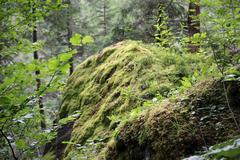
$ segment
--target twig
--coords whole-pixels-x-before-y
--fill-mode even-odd
[[[227,92],[226,86],[224,81],[221,83],[223,84],[224,94],[227,104],[229,110],[233,120],[234,120],[234,122],[239,132],[240,132],[240,128],[235,116],[233,111],[229,102],[229,98]],[[217,67],[220,72],[223,78],[224,76],[225,78],[224,69],[225,68],[221,68],[219,62],[217,60],[217,56],[213,48],[214,47],[211,47],[213,52],[214,59],[216,63]],[[224,54],[226,54],[226,49],[225,44],[223,50]]]
[[[224,93],[227,104],[229,110],[231,115],[232,115],[232,119],[233,119],[235,124],[238,129],[239,133],[240,132],[240,128],[238,123],[236,119],[233,111],[230,105],[228,96],[226,86],[224,81],[221,83],[223,83]]]
[[[44,87],[45,88],[40,91],[40,92],[33,96],[29,97],[26,99],[19,105],[20,107],[21,108],[29,102],[34,99],[42,95],[50,86],[54,78],[59,71],[58,69],[57,71],[55,71],[47,85]]]
[[[0,92],[0,95],[2,95],[10,89],[12,89],[10,88],[14,86],[15,85],[10,85],[8,86]]]
[[[2,135],[5,139],[7,142],[9,147],[10,147],[12,154],[13,158],[16,160],[18,160],[18,157],[16,157],[15,153],[10,141],[4,133],[3,130],[0,130],[0,131]]]

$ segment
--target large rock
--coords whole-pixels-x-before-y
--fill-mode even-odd
[[[59,131],[57,139],[52,144],[51,149],[57,158],[64,159],[137,159],[149,159],[164,160],[179,159],[190,155],[197,151],[202,150],[202,146],[209,146],[227,139],[239,134],[227,106],[220,81],[210,80],[206,80],[193,87],[187,92],[182,94],[181,79],[196,74],[195,70],[201,71],[203,67],[207,68],[209,63],[202,55],[182,54],[183,55],[173,53],[168,50],[151,45],[145,45],[140,42],[130,41],[124,41],[105,49],[100,53],[91,57],[78,66],[70,78],[67,84],[60,111],[60,118],[78,114],[78,118],[74,121],[66,125]],[[232,82],[227,84],[230,104],[235,115],[234,117],[239,123],[240,119],[239,115],[239,104],[240,90],[239,83]],[[188,83],[186,87],[192,87]]]
[[[240,130],[235,123],[234,119],[240,124],[240,82],[229,82],[225,84],[228,86],[228,98],[231,109],[235,115],[233,116],[226,102],[222,81],[206,80],[196,85],[185,94],[184,98],[164,101],[159,106],[145,112],[137,119],[126,123],[119,129],[119,133],[116,137],[114,143],[108,145],[107,151],[107,159],[143,159],[166,160],[173,160],[180,159],[193,154],[197,151],[203,151],[216,144],[232,138],[240,134]],[[238,151],[238,158],[240,155],[239,148]]]

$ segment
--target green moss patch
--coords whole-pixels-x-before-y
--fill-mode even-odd
[[[65,159],[102,159],[106,158],[111,159],[122,159],[141,158],[145,156],[156,157],[161,158],[168,153],[172,153],[179,157],[190,153],[204,145],[203,139],[199,132],[198,123],[205,113],[204,109],[199,111],[202,116],[193,116],[192,112],[197,112],[195,108],[202,108],[197,104],[193,104],[198,102],[199,91],[194,96],[184,95],[184,100],[178,101],[173,97],[180,89],[182,78],[191,76],[197,72],[201,73],[202,66],[209,67],[211,63],[206,63],[206,59],[204,55],[194,54],[177,54],[153,45],[146,45],[140,42],[132,41],[123,41],[107,48],[98,54],[89,58],[77,67],[75,71],[69,79],[64,94],[60,112],[60,119],[77,112],[79,116],[74,123],[69,141],[61,157]],[[210,94],[215,92],[208,92],[209,85],[207,82],[203,89],[199,88],[203,94],[205,90]],[[207,130],[202,129],[202,133],[212,141],[217,142],[206,135]],[[214,137],[217,133],[224,134],[227,132],[221,133],[217,131],[211,136]],[[214,124],[211,120],[210,128],[214,128]],[[230,131],[228,137],[236,133]],[[203,102],[209,104],[208,100]],[[230,124],[229,128],[234,128]],[[195,146],[192,150],[191,145]],[[167,98],[171,98],[168,100],[163,100]]]
[[[223,91],[222,81],[206,80],[198,84],[192,88],[183,96],[171,101],[164,101],[158,106],[150,109],[144,113],[136,120],[125,123],[125,125],[121,126],[117,135],[114,140],[116,142],[109,144],[106,154],[107,154],[107,159],[145,159],[147,158],[156,160],[161,159],[166,159],[171,160],[181,159],[198,151],[202,151],[206,148],[229,139],[239,134],[239,131],[235,124],[232,116],[226,104],[226,99]],[[228,97],[237,122],[240,123],[240,103],[234,103],[240,100],[235,96],[240,96],[240,82],[227,82],[225,86],[228,86]],[[234,153],[234,156],[240,156],[240,153]]]

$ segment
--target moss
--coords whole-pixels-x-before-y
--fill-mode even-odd
[[[114,146],[108,146],[109,148],[107,152],[107,159],[145,159],[147,155],[152,159],[181,159],[189,155],[193,155],[195,151],[201,151],[203,146],[208,147],[217,143],[219,143],[229,139],[239,134],[239,132],[225,103],[226,102],[221,81],[207,80],[198,84],[192,88],[186,93],[173,101],[164,101],[157,107],[152,108],[143,114],[137,119],[130,121],[121,127],[119,130]],[[240,93],[238,89],[240,86],[240,82],[228,82],[226,85],[230,93],[228,93],[229,100],[235,100],[235,95]],[[240,123],[240,104],[232,103],[231,106],[235,115],[236,120]],[[144,153],[147,148],[148,154]],[[139,151],[136,153],[133,151],[135,150]],[[185,100],[181,98],[185,96]],[[233,92],[236,94],[229,94]]]
[[[183,159],[185,160],[196,159],[206,159],[210,160],[221,159],[227,159],[236,160],[240,159],[240,145],[239,143],[240,139],[240,135],[236,136],[231,139],[222,143],[214,145],[215,146],[210,147],[208,151],[206,152],[201,153],[202,155],[197,154],[199,155],[192,156],[188,158]]]
[[[181,77],[192,75],[194,69],[200,69],[198,65],[204,63],[204,55],[199,55],[185,54],[179,55],[153,45],[146,45],[140,42],[132,41],[124,41],[107,48],[98,54],[89,58],[77,67],[75,71],[69,79],[64,94],[60,112],[61,119],[79,110],[80,116],[74,123],[70,141],[77,144],[86,145],[88,139],[109,139],[91,158],[103,157],[106,152],[110,154],[119,152],[112,145],[124,146],[133,140],[133,144],[138,144],[140,145],[147,144],[148,148],[133,148],[132,154],[159,150],[163,151],[155,154],[160,154],[171,149],[169,148],[164,148],[166,140],[161,145],[156,142],[152,142],[156,138],[155,134],[161,138],[161,136],[168,136],[168,129],[163,133],[159,133],[162,128],[169,128],[169,136],[175,135],[183,135],[193,127],[187,125],[182,127],[182,124],[189,120],[181,116],[179,111],[174,108],[175,104],[168,108],[157,107],[151,111],[147,111],[149,107],[153,108],[159,104],[145,105],[158,96],[166,98],[171,90],[179,88]],[[66,148],[63,155],[64,159],[71,159],[72,154],[76,156],[83,153],[74,146],[69,144]],[[113,140],[116,133],[119,133],[118,138],[122,139],[123,145],[118,141]],[[109,118],[113,116],[120,117],[117,121]],[[159,128],[154,128],[157,123],[161,124]],[[147,142],[147,137],[152,138]],[[144,116],[138,116],[145,112]],[[163,124],[159,123],[167,119]],[[121,126],[127,127],[124,130]],[[176,118],[181,119],[176,122]],[[173,136],[172,138],[177,138],[177,136]]]

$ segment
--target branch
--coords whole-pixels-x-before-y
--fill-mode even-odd
[[[6,92],[12,89],[13,86],[14,88],[14,84],[12,84],[8,86],[4,89],[2,89],[4,90],[0,92],[0,95],[2,95]]]
[[[57,71],[55,71],[47,85],[46,85],[44,89],[43,89],[36,95],[26,99],[24,102],[19,105],[20,107],[16,112],[16,113],[26,104],[32,100],[38,97],[39,96],[41,96],[49,87],[54,79],[54,78],[59,71],[58,69]],[[18,160],[18,157],[16,157],[15,153],[10,141],[4,133],[3,130],[4,126],[8,120],[8,118],[1,127],[0,131],[2,135],[7,142],[8,145],[11,150],[14,160]],[[11,118],[15,115],[13,114],[12,114]]]
[[[59,70],[55,71],[47,85],[46,85],[44,89],[43,89],[37,94],[33,96],[29,97],[19,105],[20,107],[21,108],[29,102],[34,99],[42,95],[50,86],[54,78],[59,71],[57,71]]]
[[[3,131],[4,126],[8,120],[13,118],[24,106],[25,105],[32,100],[40,96],[48,89],[57,73],[60,71],[58,70],[56,71],[55,71],[47,85],[46,85],[44,89],[43,89],[37,94],[33,96],[29,97],[22,102],[22,103],[17,106],[14,107],[19,107],[19,108],[15,110],[15,114],[11,114],[11,117],[10,115],[6,121],[5,121],[1,127]]]
[[[16,157],[15,153],[10,141],[4,133],[3,130],[0,130],[0,131],[2,135],[5,139],[7,141],[8,145],[10,148],[14,159],[17,160],[18,160],[18,157]]]

